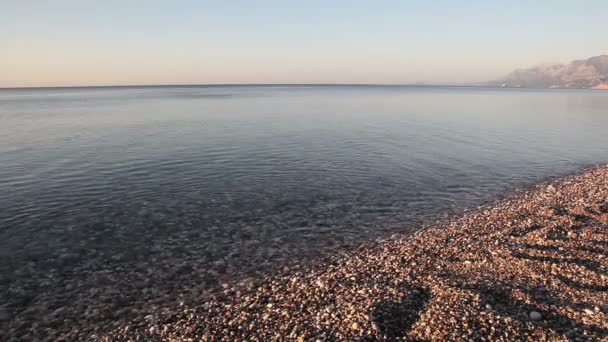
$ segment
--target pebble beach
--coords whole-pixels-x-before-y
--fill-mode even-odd
[[[600,341],[608,338],[608,166],[554,182],[503,200],[486,209],[469,213],[446,224],[424,230],[407,237],[395,237],[379,247],[360,249],[305,270],[273,276],[251,286],[229,287],[199,307],[185,308],[162,318],[153,315],[147,322],[125,324],[101,338],[106,341],[118,340],[223,341],[248,340],[252,341],[289,340],[301,341],[368,340],[472,340]]]
[[[58,309],[55,323],[36,330],[40,323],[3,317],[2,340],[93,341],[367,341],[385,340],[428,341],[460,340],[469,341],[531,340],[538,341],[599,341],[608,339],[608,166],[592,169],[515,193],[488,205],[411,234],[394,235],[383,241],[363,245],[308,264],[300,268],[283,268],[261,279],[223,283],[221,289],[198,301],[153,302],[143,311],[126,319],[119,318],[88,322],[88,327],[64,324],[70,320],[71,311]]]
[[[470,0],[437,4],[429,1],[345,2],[155,1],[145,6],[135,2],[20,1],[0,0],[4,52],[0,61],[0,245],[0,342],[453,342],[608,342],[608,53],[604,39],[608,1],[553,2],[549,12],[542,2],[521,2],[515,6]]]

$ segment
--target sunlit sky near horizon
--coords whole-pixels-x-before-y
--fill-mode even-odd
[[[366,83],[399,84],[418,83],[460,84],[496,79],[515,69],[543,63],[564,62],[608,53],[607,35],[608,0],[484,1],[477,0],[447,1],[185,1],[64,1],[2,0],[0,4],[0,87],[162,84],[312,83]]]

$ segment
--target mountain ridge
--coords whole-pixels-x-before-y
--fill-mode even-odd
[[[567,64],[547,64],[539,65],[529,68],[517,69],[500,80],[490,82],[490,85],[513,88],[556,88],[579,89],[608,89],[608,55],[600,55],[581,60],[575,60]]]

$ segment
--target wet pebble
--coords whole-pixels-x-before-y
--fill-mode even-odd
[[[529,314],[530,319],[536,321],[541,320],[542,318],[542,314],[540,312],[536,311],[531,311]]]

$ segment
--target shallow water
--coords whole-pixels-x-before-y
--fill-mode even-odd
[[[66,276],[77,269],[97,270],[124,264],[133,269],[169,268],[178,261],[188,264],[185,273],[197,273],[197,267],[237,274],[251,268],[265,268],[268,262],[314,256],[394,232],[410,232],[420,222],[477,205],[508,190],[608,160],[608,92],[579,90],[517,90],[478,88],[387,86],[189,86],[185,87],[139,87],[0,90],[0,260],[1,281],[6,285],[18,277],[48,269]]]

